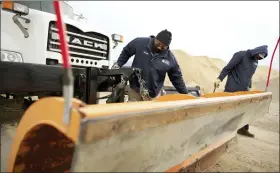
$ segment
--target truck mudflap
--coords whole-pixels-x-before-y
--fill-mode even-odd
[[[257,92],[217,93],[203,95],[199,98],[194,96],[178,94],[162,96],[152,101],[91,105],[87,105],[77,99],[73,99],[73,106],[69,125],[63,124],[63,108],[64,102],[63,98],[55,97],[44,98],[36,102],[27,109],[18,126],[12,147],[8,168],[9,172],[82,172],[122,172],[126,171],[147,172],[174,172],[178,171],[183,172],[196,163],[194,158],[202,159],[216,148],[222,148],[226,142],[225,138],[232,139],[237,129],[251,122],[267,113],[273,93],[256,91]],[[205,166],[200,168],[206,169],[208,162],[203,162]]]

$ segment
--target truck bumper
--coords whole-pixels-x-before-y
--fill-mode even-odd
[[[0,62],[0,93],[27,93],[50,92],[58,92],[62,91],[62,80],[63,68],[59,66],[54,66],[37,64],[23,63]],[[74,76],[80,74],[85,74],[85,68],[73,68],[73,72]]]
[[[27,96],[32,95],[36,96],[38,94],[47,93],[62,93],[62,82],[63,68],[60,66],[46,65],[26,63],[0,62],[0,94],[5,94],[5,93],[17,95],[22,95]],[[129,77],[134,74],[134,68],[108,69],[102,69],[91,67],[73,67],[72,69],[74,78],[75,80],[74,85],[74,89],[75,95],[81,97],[84,102],[90,104],[94,104],[98,103],[97,92],[107,92],[110,86],[114,85],[119,82],[122,75]],[[116,77],[116,81],[108,81],[110,76]]]

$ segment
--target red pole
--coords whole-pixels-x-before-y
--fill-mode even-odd
[[[63,68],[71,68],[71,65],[69,61],[69,57],[68,46],[65,39],[66,35],[65,34],[65,26],[62,20],[60,5],[58,0],[56,0],[52,3],[54,3],[55,12],[57,17],[57,24],[58,32],[60,40],[60,47],[63,60]]]
[[[53,3],[55,10],[55,11],[57,18],[57,23],[56,28],[57,26],[59,36],[60,46],[63,62],[64,73],[63,78],[63,94],[65,102],[64,111],[63,121],[67,124],[69,124],[72,106],[73,90],[73,78],[71,66],[69,59],[69,56],[68,45],[65,38],[66,38],[65,29],[65,24],[63,23],[60,6],[60,2],[57,0],[55,0]]]
[[[268,85],[269,85],[270,77],[271,72],[272,64],[276,50],[278,46],[280,37],[278,37],[278,40],[275,47],[271,58],[269,70],[267,79],[265,91],[267,91]]]

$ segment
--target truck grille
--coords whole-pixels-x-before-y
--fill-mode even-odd
[[[91,32],[84,32],[77,28],[71,25],[67,24],[66,25],[66,31],[69,50],[69,53],[71,57],[75,57],[96,60],[108,60],[109,58],[109,38],[106,36],[99,33]],[[59,42],[58,30],[55,24],[55,21],[51,21],[49,27],[49,33],[48,37],[47,50],[50,51],[57,52],[61,52],[59,47],[60,43]]]

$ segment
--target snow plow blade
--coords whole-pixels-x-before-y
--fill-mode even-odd
[[[9,161],[8,172],[15,172],[113,172],[181,172],[198,170],[197,164],[200,159],[199,171],[203,171],[213,163],[208,162],[210,158],[218,159],[222,152],[226,150],[236,134],[237,129],[264,115],[268,112],[272,96],[271,92],[252,91],[250,92],[224,93],[216,93],[203,95],[199,98],[193,96],[176,94],[163,96],[151,101],[90,105],[86,105],[79,100],[73,99],[73,106],[69,125],[63,124],[63,113],[64,99],[56,97],[44,98],[36,102],[28,108],[18,125]],[[214,150],[219,150],[215,154],[211,156]]]

